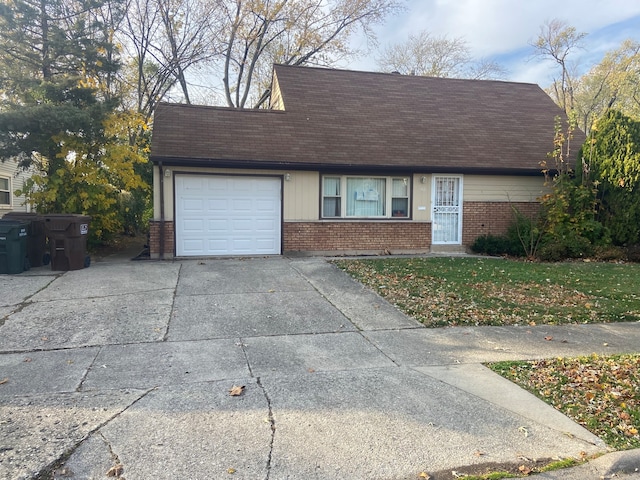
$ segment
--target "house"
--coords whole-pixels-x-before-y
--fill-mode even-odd
[[[25,181],[29,176],[28,172],[19,167],[15,160],[9,159],[5,161],[0,161],[0,217],[10,212],[27,212],[30,207],[26,204],[24,196],[19,196],[15,195],[16,190],[22,189]]]
[[[342,254],[430,252],[439,249],[464,249],[479,235],[503,233],[512,220],[514,206],[526,213],[536,212],[545,186],[540,164],[553,149],[554,119],[563,113],[538,85],[509,82],[436,78],[278,65],[274,67],[270,109],[253,110],[160,103],[155,113],[151,157],[154,167],[154,217],[150,227],[151,257],[283,254],[296,252]]]

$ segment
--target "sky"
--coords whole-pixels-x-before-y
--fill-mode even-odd
[[[640,0],[406,0],[406,10],[397,15],[388,17],[385,23],[375,28],[380,48],[406,41],[410,34],[415,34],[425,30],[435,36],[460,37],[466,41],[474,58],[487,58],[495,61],[508,71],[505,80],[538,84],[544,88],[551,84],[558,69],[553,62],[532,57],[533,49],[530,45],[537,37],[543,24],[551,19],[559,19],[587,34],[583,42],[584,48],[570,55],[583,69],[581,74],[600,61],[606,52],[616,48],[626,39],[630,38],[640,41]],[[342,67],[355,70],[377,71],[375,51]],[[357,38],[352,45],[365,49],[365,43]]]

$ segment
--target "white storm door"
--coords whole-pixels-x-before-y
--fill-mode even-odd
[[[447,175],[449,176],[434,176],[432,190],[432,244],[443,244],[460,245],[462,240],[462,176]]]
[[[176,256],[257,255],[281,253],[281,179],[273,177],[256,177],[176,174],[175,179],[176,221]]]

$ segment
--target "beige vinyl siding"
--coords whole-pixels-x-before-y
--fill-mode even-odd
[[[270,108],[276,110],[285,110],[284,102],[278,81],[277,76],[274,71],[273,77],[272,88],[270,102]]]
[[[413,195],[412,200],[412,220],[419,222],[426,222],[431,220],[431,190],[432,176],[429,174],[422,174],[418,173],[413,175],[413,186],[412,191]]]
[[[318,220],[320,207],[320,178],[318,172],[291,171],[291,176],[289,181],[284,181],[284,196],[283,215],[284,221],[309,221]]]
[[[542,174],[539,176],[534,177],[526,176],[500,176],[464,175],[464,201],[487,202],[536,202],[547,190],[544,184],[544,178]]]
[[[252,176],[266,175],[283,177],[287,172],[290,176],[290,180],[283,182],[284,195],[283,216],[283,221],[311,221],[318,220],[319,212],[319,172],[268,170],[253,170],[177,167],[165,167],[164,170],[170,170],[171,174],[164,177],[165,220],[170,221],[174,218],[174,196],[173,173],[222,174],[234,174]],[[160,219],[159,169],[154,165],[154,213],[156,221]]]
[[[30,206],[26,205],[24,196],[16,196],[14,192],[17,190],[22,189],[25,181],[29,177],[28,173],[18,168],[16,163],[10,159],[6,161],[0,161],[0,177],[5,178],[9,180],[10,196],[10,205],[0,204],[0,218],[9,211],[26,212],[30,210]]]

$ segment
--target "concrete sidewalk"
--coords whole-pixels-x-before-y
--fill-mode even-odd
[[[470,472],[494,471],[505,465],[539,465],[551,459],[577,458],[608,453],[602,441],[552,408],[482,366],[485,361],[639,352],[640,324],[425,329],[321,258],[273,258],[131,262],[118,257],[95,263],[88,269],[63,273],[42,268],[14,276],[0,276],[0,448],[0,479],[100,479],[108,477],[135,479],[416,479],[424,472],[439,480]],[[640,478],[640,452],[610,453],[579,467],[538,476],[545,479]],[[244,387],[240,396],[228,395],[233,386]]]

